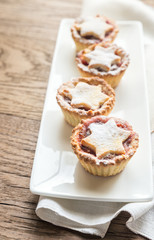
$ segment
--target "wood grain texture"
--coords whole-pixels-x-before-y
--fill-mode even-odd
[[[56,226],[42,221],[35,216],[35,209],[39,197],[31,194],[29,190],[29,182],[38,134],[41,117],[47,85],[52,58],[59,25],[61,19],[67,17],[78,17],[81,7],[81,0],[0,0],[0,187],[0,240],[30,240],[72,239],[76,240],[83,239],[100,239],[99,237],[87,235]],[[113,220],[106,236],[105,240],[133,239],[135,240],[144,239],[143,237],[134,234],[125,227],[125,223],[130,215],[122,212],[117,218]],[[153,0],[145,0],[144,2],[154,5]]]

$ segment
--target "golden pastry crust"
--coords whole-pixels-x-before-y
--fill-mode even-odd
[[[100,78],[105,80],[107,83],[111,85],[111,87],[115,88],[117,87],[127,68],[129,64],[129,56],[125,51],[125,50],[118,46],[114,44],[104,43],[99,43],[101,44],[96,44],[89,47],[81,51],[77,54],[76,59],[77,67],[82,77],[89,77],[96,76]],[[115,52],[115,55],[119,56],[121,59],[121,60],[120,64],[117,64],[115,69],[108,71],[100,71],[99,69],[91,68],[89,70],[88,65],[88,64],[85,60],[85,54],[89,53],[95,50],[96,46],[97,48],[99,46],[105,48],[113,48]]]
[[[96,77],[88,78],[79,77],[72,80],[61,85],[57,91],[57,97],[56,95],[57,102],[61,108],[62,111],[64,115],[66,121],[73,127],[77,125],[82,119],[86,119],[94,116],[101,115],[105,115],[105,116],[109,114],[113,108],[115,101],[115,93],[113,89],[103,80]],[[101,85],[101,92],[107,95],[108,99],[97,109],[91,110],[93,109],[85,110],[87,109],[82,109],[71,106],[71,99],[68,98],[68,89],[73,89],[80,82],[86,83],[90,85],[95,86]]]
[[[84,120],[73,129],[71,139],[71,144],[74,152],[77,156],[81,164],[84,168],[86,170],[93,175],[104,176],[104,177],[109,176],[115,175],[121,172],[125,167],[131,158],[135,153],[138,147],[139,143],[139,138],[138,134],[134,132],[131,125],[127,122],[123,120],[117,118],[98,116],[97,116],[90,119]],[[124,130],[130,131],[130,135],[123,144],[124,150],[125,148],[125,153],[121,154],[109,154],[105,156],[101,159],[99,159],[91,149],[85,148],[81,143],[82,139],[88,135],[86,134],[89,134],[88,126],[92,123],[98,123],[103,124],[107,123],[110,119],[114,119],[115,122],[118,128],[120,128]]]
[[[101,42],[107,42],[112,43],[116,37],[119,31],[119,29],[115,22],[116,21],[114,21],[110,19],[105,16],[102,16],[98,15],[94,18],[98,18],[103,19],[104,22],[108,24],[112,27],[112,29],[111,31],[106,33],[105,37],[96,38],[91,36],[89,39],[85,37],[81,36],[79,31],[77,25],[83,23],[85,20],[85,18],[79,18],[75,21],[73,26],[71,28],[72,37],[74,41],[76,46],[76,50],[77,52],[82,50],[94,44],[97,44]]]

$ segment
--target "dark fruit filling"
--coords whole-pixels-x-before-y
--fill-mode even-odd
[[[95,68],[100,72],[103,72],[104,71],[101,67],[97,67],[99,68]]]
[[[95,152],[92,150],[82,145],[81,144],[81,149],[85,152],[89,153],[95,156],[96,156]]]
[[[65,95],[64,100],[69,104],[71,104],[71,100],[67,97]]]
[[[88,35],[90,36],[86,36],[83,38],[90,40],[92,39],[100,41],[99,39],[92,35]]]
[[[85,64],[83,65],[88,66],[88,62],[83,59],[82,61],[81,59],[82,63],[83,64]]]
[[[111,25],[111,22],[108,20],[105,21],[106,23]]]
[[[108,37],[112,32],[113,31],[109,31],[105,33],[105,37]]]

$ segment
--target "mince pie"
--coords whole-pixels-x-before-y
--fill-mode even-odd
[[[104,80],[97,78],[98,77],[87,78],[79,77],[81,78],[72,79],[74,80],[62,84],[58,89],[56,98],[59,105],[64,115],[65,119],[70,125],[75,126],[82,120],[80,119],[86,119],[94,116],[101,115],[108,115],[111,111],[113,108],[115,101],[115,93],[111,86],[107,84]]]
[[[99,43],[101,44],[96,44],[89,47],[79,52],[76,57],[76,61],[78,69],[82,77],[89,77],[96,76],[103,79],[114,88],[118,85],[127,68],[129,64],[129,57],[127,53],[120,47],[114,44],[104,43]]]
[[[88,47],[93,44],[97,44],[101,42],[113,42],[118,32],[119,31],[117,26],[114,21],[104,16],[103,16],[98,15],[94,17],[78,18],[75,22],[71,29],[73,39],[76,45],[77,52],[78,51],[83,50],[83,49]]]
[[[135,153],[138,147],[139,142],[139,138],[138,134],[134,132],[131,125],[127,122],[121,119],[112,117],[97,116],[86,120],[82,120],[80,124],[73,129],[73,133],[71,139],[72,147],[80,162],[85,169],[90,173],[94,175],[103,176],[108,176],[115,175],[123,170],[130,159]]]

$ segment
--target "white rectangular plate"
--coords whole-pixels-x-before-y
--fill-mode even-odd
[[[124,76],[116,90],[116,103],[113,111],[110,115],[122,118],[128,121],[139,134],[140,140],[139,148],[134,156],[128,164],[123,172],[115,176],[106,178],[94,176],[86,172],[81,166],[71,148],[70,139],[72,128],[65,122],[60,109],[56,101],[56,93],[57,89],[62,83],[67,81],[74,77],[79,76],[75,62],[75,46],[70,33],[70,27],[73,23],[73,19],[64,19],[61,23],[52,65],[43,113],[31,178],[30,188],[33,193],[43,195],[55,197],[74,199],[105,201],[117,201],[122,202],[151,200],[152,196],[152,163],[151,156],[150,135],[146,80],[145,75],[144,55],[143,44],[142,25],[138,22],[118,22],[120,30],[116,42],[118,45],[123,47],[130,55],[130,64]]]

